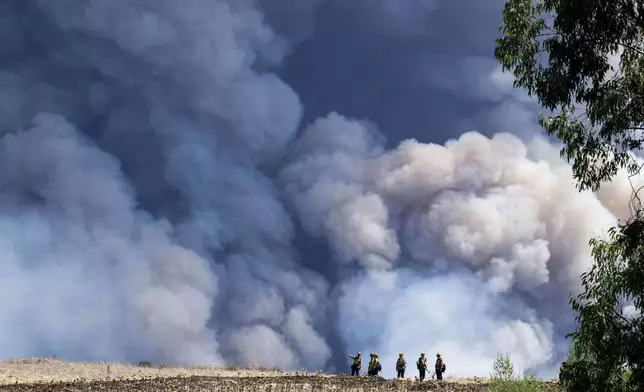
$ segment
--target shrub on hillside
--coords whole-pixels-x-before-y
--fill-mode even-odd
[[[510,357],[508,354],[499,354],[494,362],[489,389],[490,392],[544,392],[547,390],[537,380],[533,373],[526,373],[520,376],[515,370]]]

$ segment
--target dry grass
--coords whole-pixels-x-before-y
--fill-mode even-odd
[[[57,381],[67,382],[77,380],[97,381],[102,380],[121,380],[128,379],[186,377],[192,376],[203,377],[273,377],[291,375],[313,375],[305,372],[282,372],[278,370],[258,369],[243,369],[204,367],[139,366],[111,363],[68,362],[51,358],[28,358],[0,362],[0,385],[20,383],[37,383]]]
[[[477,378],[447,378],[440,384],[430,378],[421,383],[415,380],[415,372],[410,372],[410,378],[403,380],[385,380],[379,377],[358,377],[325,375],[320,373],[298,372],[283,372],[276,370],[241,369],[200,367],[138,366],[108,363],[67,362],[51,358],[30,358],[0,362],[0,392],[77,392],[90,390],[97,392],[152,392],[185,390],[196,391],[259,392],[289,392],[310,391],[333,392],[341,391],[350,392],[396,392],[419,391],[470,392],[488,392],[487,379]],[[544,386],[551,390],[556,390],[556,385],[545,381]]]

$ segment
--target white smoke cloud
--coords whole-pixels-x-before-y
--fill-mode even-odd
[[[346,249],[353,249],[352,258],[369,270],[379,269],[382,265],[361,262],[374,254],[386,256],[386,266],[407,265],[420,270],[397,289],[384,290],[368,276],[346,284],[340,309],[349,326],[342,329],[347,336],[363,344],[355,348],[366,350],[371,344],[386,352],[384,358],[393,363],[398,350],[416,347],[435,347],[457,363],[464,361],[467,365],[452,370],[453,374],[486,375],[497,351],[510,351],[520,367],[529,368],[544,364],[553,358],[553,325],[564,321],[544,318],[550,305],[547,301],[532,303],[527,298],[547,292],[558,293],[561,302],[569,291],[578,292],[580,274],[590,266],[588,239],[601,234],[615,222],[615,217],[593,193],[577,191],[571,179],[570,167],[560,162],[552,164],[554,148],[537,141],[527,145],[510,134],[499,134],[490,139],[476,133],[467,133],[443,146],[407,140],[391,151],[383,151],[375,130],[334,113],[307,128],[293,151],[293,163],[282,172],[287,191],[303,220],[318,235],[325,237],[340,256],[346,255]],[[372,323],[382,319],[385,327],[372,327],[379,332],[363,337],[354,334],[361,323]],[[372,210],[356,208],[357,202],[368,198],[379,201]],[[481,326],[470,331],[447,327],[448,323],[460,326]],[[350,200],[351,209],[335,214],[345,206],[336,199]],[[476,311],[476,300],[493,310]],[[452,270],[468,270],[452,276]],[[320,148],[314,149],[312,141],[318,141]],[[473,346],[478,350],[475,356],[470,352]],[[394,278],[403,270],[395,269]],[[354,191],[345,197],[347,188]]]
[[[552,352],[552,325],[550,321],[538,318],[534,311],[521,304],[491,291],[475,276],[466,272],[457,272],[439,276],[419,278],[414,276],[407,270],[400,270],[395,273],[393,287],[383,288],[376,279],[367,275],[347,283],[341,300],[342,310],[341,319],[346,326],[346,336],[352,338],[347,342],[350,347],[366,352],[373,351],[379,353],[386,376],[395,376],[394,364],[399,351],[406,355],[408,363],[408,374],[416,374],[415,362],[422,351],[431,362],[437,352],[442,353],[451,375],[470,376],[487,376],[497,352],[511,352],[518,368],[531,367],[550,360]],[[375,332],[375,337],[366,339],[370,332]]]
[[[132,210],[134,203],[130,187],[125,183],[113,158],[86,142],[62,117],[43,114],[35,118],[33,128],[0,139],[0,158],[3,198],[0,219],[3,234],[2,247],[3,259],[1,276],[3,296],[2,326],[0,330],[0,346],[9,357],[35,353],[43,346],[53,353],[62,351],[73,357],[84,357],[88,351],[107,359],[135,359],[140,354],[187,363],[222,363],[214,334],[207,327],[209,311],[217,292],[217,279],[210,271],[207,262],[191,251],[173,244],[168,224]],[[19,198],[24,205],[9,203]]]
[[[617,218],[623,221],[627,220],[631,215],[634,205],[630,202],[635,192],[641,199],[642,195],[641,191],[644,186],[644,176],[640,175],[631,176],[627,171],[621,170],[610,182],[604,183],[597,193],[599,199],[605,207],[611,211]],[[633,158],[640,166],[644,163],[644,159],[634,155]],[[632,202],[637,203],[636,199]]]
[[[312,235],[325,235],[340,259],[346,262],[357,260],[360,264],[369,268],[387,268],[392,260],[398,256],[399,250],[395,231],[388,227],[388,215],[383,199],[379,195],[367,192],[360,179],[365,176],[367,159],[382,152],[382,147],[365,143],[365,139],[375,137],[358,123],[348,123],[336,114],[331,114],[328,118],[314,123],[304,135],[298,140],[296,153],[303,158],[284,172],[285,179],[289,184],[285,190],[292,195],[294,203],[301,212],[302,223]]]
[[[243,327],[232,332],[230,337],[232,346],[237,350],[240,362],[253,366],[288,369],[296,366],[297,360],[295,355],[284,339],[279,333],[267,326],[263,325],[254,325],[256,326]]]

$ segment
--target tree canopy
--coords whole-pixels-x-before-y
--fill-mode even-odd
[[[644,142],[644,0],[508,0],[503,11],[502,35],[497,41],[495,56],[505,71],[511,71],[515,77],[515,87],[524,89],[548,111],[548,115],[541,115],[539,121],[548,135],[555,136],[563,143],[562,156],[572,162],[573,174],[579,189],[597,190],[604,182],[609,181],[622,169],[633,175],[639,174],[644,160],[637,158],[633,152],[641,149]],[[577,313],[578,328],[570,334],[574,343],[568,360],[562,368],[562,381],[568,391],[615,391],[644,390],[644,332],[642,314],[644,306],[644,215],[638,192],[634,188],[630,219],[615,226],[606,239],[593,239],[590,244],[594,261],[592,268],[582,275],[582,294],[571,298],[571,305]]]

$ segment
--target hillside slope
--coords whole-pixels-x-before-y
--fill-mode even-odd
[[[386,380],[379,378],[321,375],[303,372],[291,372],[248,370],[235,370],[206,367],[183,368],[179,367],[145,367],[117,364],[95,363],[76,363],[50,359],[38,358],[0,362],[0,391],[65,391],[69,392],[82,391],[143,391],[147,392],[168,391],[213,391],[244,392],[357,391],[425,391],[482,392],[487,391],[487,383],[481,379],[451,379],[439,384],[435,381],[419,382],[413,379],[401,380]],[[556,391],[556,384],[551,382],[543,383]]]

